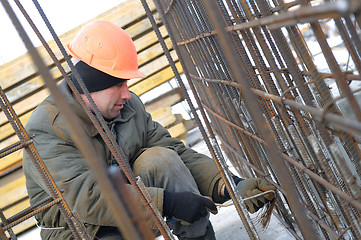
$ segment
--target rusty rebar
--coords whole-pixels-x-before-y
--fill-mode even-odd
[[[34,204],[27,208],[12,216],[8,218],[9,223],[10,222],[13,222],[27,214],[33,211],[39,207],[40,206],[52,200],[52,198],[53,197],[49,196],[48,197]],[[56,202],[54,203],[58,203],[61,198],[58,198]],[[41,208],[44,210],[47,208]]]
[[[2,210],[0,208],[0,218],[1,222],[0,227],[0,234],[1,240],[6,239],[6,240],[8,239],[5,235],[5,231],[6,231],[4,226],[9,222],[7,218],[5,216]],[[11,239],[16,239],[16,238],[15,234],[11,228],[9,229],[7,229],[7,230],[9,234]]]
[[[2,2],[20,35],[31,56],[46,84],[52,93],[57,102],[66,114],[69,127],[74,134],[72,136],[74,140],[78,145],[88,162],[96,172],[99,180],[99,183],[102,187],[103,191],[110,195],[108,198],[110,204],[109,206],[113,211],[115,213],[124,207],[120,202],[118,197],[111,184],[107,175],[104,164],[99,158],[98,154],[92,149],[90,140],[86,135],[79,122],[60,92],[52,78],[47,68],[29,39],[23,28],[6,0],[2,1]],[[120,228],[123,229],[124,237],[130,239],[136,239],[141,238],[138,231],[136,231],[128,218],[122,218],[120,214],[115,214],[114,216]],[[74,228],[73,233],[77,239],[79,233],[83,239],[86,235],[81,233],[79,228],[70,220],[68,224],[70,228]],[[99,177],[104,176],[106,177]]]
[[[210,133],[215,132],[231,162],[240,174],[262,176],[279,185],[280,176],[275,162],[269,160],[275,153],[270,153],[269,142],[264,138],[257,118],[265,118],[266,122],[262,126],[269,129],[275,138],[282,157],[287,163],[302,201],[307,207],[312,218],[319,226],[318,231],[326,239],[331,237],[342,238],[348,236],[358,236],[359,224],[354,221],[359,215],[360,204],[355,190],[356,182],[349,179],[360,179],[360,153],[356,141],[361,132],[361,123],[341,114],[335,103],[342,99],[333,97],[327,83],[328,79],[334,79],[346,99],[351,101],[350,107],[357,116],[360,112],[354,96],[359,90],[352,90],[346,85],[361,78],[350,67],[341,69],[338,62],[334,60],[332,49],[327,47],[324,33],[320,31],[317,21],[330,17],[335,20],[346,43],[345,49],[349,52],[357,71],[360,60],[359,47],[361,42],[357,33],[357,26],[352,23],[349,15],[358,10],[361,3],[352,0],[344,4],[327,1],[317,5],[306,5],[304,1],[296,1],[286,4],[278,0],[255,0],[243,1],[228,0],[204,3],[199,1],[165,1],[162,7],[166,8],[166,16],[163,20],[169,32],[177,29],[178,34],[172,40],[177,53],[187,60],[183,71],[196,90],[195,95],[201,99],[196,99],[200,109],[205,108],[208,114],[209,126],[205,123]],[[311,27],[326,56],[331,72],[319,71],[312,58],[312,52],[297,25],[303,22],[311,23]],[[290,204],[284,201],[277,207],[285,221],[294,227],[291,218],[298,217],[283,208],[282,204]],[[330,148],[335,141],[340,143],[336,146],[343,151],[338,161]],[[218,12],[221,17],[215,21],[210,21],[208,4],[213,6],[213,12]],[[262,114],[255,116],[248,102],[260,105]],[[298,221],[299,228],[304,236],[310,237],[310,227],[300,226]],[[344,164],[349,164],[352,171],[346,174]],[[226,44],[223,38],[228,36],[232,39]],[[259,97],[250,98],[249,90]],[[223,27],[216,27],[220,22],[224,23]],[[283,31],[279,28],[287,29],[288,35]],[[226,50],[232,46],[232,53]],[[247,89],[247,81],[252,88]],[[296,4],[299,8],[291,10]],[[344,18],[344,22],[337,21]],[[161,7],[157,6],[159,12]]]
[[[50,202],[34,210],[29,213],[25,214],[20,213],[20,214],[13,218],[11,222],[4,227],[5,230],[7,230],[30,218],[51,207],[61,202],[63,200],[60,198],[53,200]],[[28,211],[27,208],[24,212],[24,213]]]
[[[83,99],[79,97],[79,93],[72,82],[65,76],[68,84],[71,88],[77,98],[85,110],[88,116],[100,134],[102,138],[113,155],[127,178],[136,191],[142,202],[144,206],[148,207],[149,205],[144,195],[141,191],[136,183],[136,180],[133,171],[132,171],[126,156],[123,151],[113,137],[112,133],[110,132],[109,128],[90,95],[88,91],[79,74],[71,61],[59,39],[55,32],[38,2],[34,0],[33,1],[56,42],[72,71],[74,75],[90,104],[95,114],[95,117],[92,112],[86,105]],[[157,209],[147,208],[150,213],[150,215],[165,238],[167,238],[168,232],[167,234],[168,229],[165,229],[162,223],[163,219],[159,218],[157,212],[156,214]]]
[[[25,142],[25,143],[21,141],[15,143],[9,146],[8,146],[0,151],[0,158],[2,158],[6,156],[23,148],[27,146],[32,143],[32,140],[29,140]]]
[[[230,174],[226,169],[222,168],[222,161],[224,161],[223,155],[221,152],[211,126],[210,126],[203,108],[200,108],[201,114],[205,122],[210,137],[207,136],[204,130],[200,128],[203,136],[213,158],[214,158],[218,168],[228,188],[233,189],[233,191],[230,191],[232,199],[234,199],[236,208],[246,228],[247,232],[252,239],[259,239],[255,230],[252,222],[249,222],[249,217],[245,213],[245,207],[239,202],[240,196],[239,197],[236,191],[234,194],[235,187],[234,183],[229,179],[231,179]],[[174,47],[178,54],[183,68],[186,75],[193,94],[195,96],[198,106],[200,106],[200,102],[199,97],[193,84],[190,79],[188,68],[192,69],[192,72],[196,72],[196,70],[192,68],[192,61],[183,54],[181,54],[185,49],[179,49],[175,43]],[[167,16],[169,21],[164,21],[164,23],[167,27],[168,31],[173,43],[177,42],[176,38],[168,24],[169,24],[172,15],[168,14]],[[165,19],[162,6],[157,0],[156,4],[161,16]],[[188,29],[182,29],[183,31],[182,35],[187,35]],[[177,20],[183,16],[176,16]],[[185,92],[186,97],[188,95],[185,89],[184,94]],[[181,86],[185,85],[180,81]],[[175,22],[171,23],[177,26]],[[182,58],[184,55],[185,59]]]

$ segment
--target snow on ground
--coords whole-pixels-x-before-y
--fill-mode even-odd
[[[18,240],[41,240],[40,235],[40,228],[34,227],[30,229],[25,232],[22,233],[17,236]]]
[[[246,230],[242,223],[240,218],[234,206],[224,207],[220,208],[218,214],[214,215],[211,214],[210,219],[214,229],[217,240],[246,240],[250,239]],[[258,235],[260,239],[267,240],[290,240],[294,238],[282,224],[278,220],[275,216],[272,216],[269,226],[263,231],[262,228],[263,227],[255,225]],[[165,238],[162,237],[158,237],[157,240],[161,240]],[[254,220],[255,215],[250,217]]]
[[[214,228],[217,240],[230,240],[236,239],[243,240],[250,239],[246,230],[242,223],[240,218],[234,206],[224,207],[220,209],[218,215],[211,215],[210,219]],[[294,238],[276,217],[272,216],[269,225],[264,231],[260,225],[255,225],[258,235],[261,239],[270,240],[268,239],[277,240],[289,240]],[[250,217],[254,220],[255,215]]]

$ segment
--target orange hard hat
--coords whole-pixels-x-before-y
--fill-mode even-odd
[[[84,26],[76,35],[72,41],[68,44],[68,48],[74,58],[76,58],[86,63],[92,67],[115,77],[124,79],[141,78],[146,76],[138,70],[137,55],[134,43],[128,34],[120,27],[110,22],[102,20],[96,20]]]

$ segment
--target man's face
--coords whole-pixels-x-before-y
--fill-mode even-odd
[[[96,105],[98,109],[104,118],[110,120],[116,118],[120,114],[120,110],[124,108],[123,107],[126,101],[131,98],[131,96],[127,85],[127,81],[124,82],[109,88],[99,91],[90,93],[90,94]],[[81,96],[85,101],[88,106],[92,109],[89,102],[87,101],[86,96],[82,94]]]

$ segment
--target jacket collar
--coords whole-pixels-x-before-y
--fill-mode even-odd
[[[60,91],[64,94],[66,99],[71,106],[74,110],[76,114],[84,124],[85,128],[85,129],[91,137],[97,136],[98,132],[97,130],[81,105],[74,97],[72,93],[70,88],[64,79],[59,85],[59,87]],[[113,125],[113,127],[116,122],[123,123],[129,121],[136,113],[136,112],[130,105],[129,101],[127,101],[124,105],[123,109],[120,111],[120,115],[114,119],[108,122],[108,125]]]

